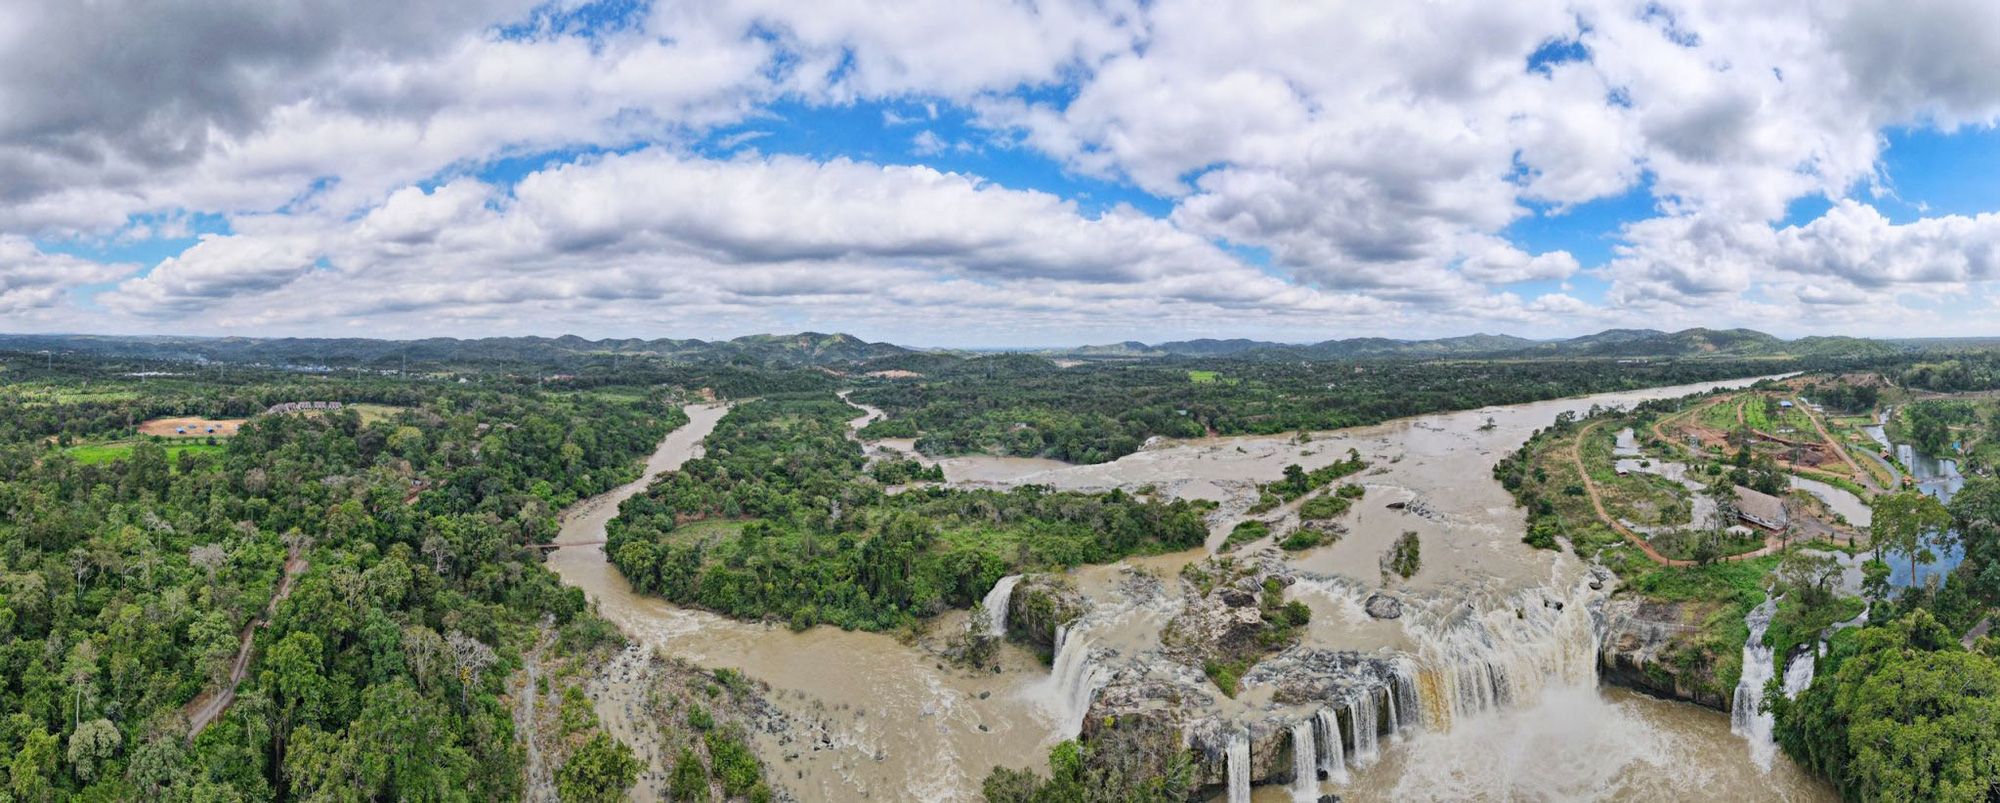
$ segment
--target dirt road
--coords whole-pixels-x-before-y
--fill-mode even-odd
[[[1699,565],[1693,561],[1669,558],[1661,554],[1643,537],[1621,524],[1604,506],[1596,484],[1591,478],[1581,457],[1581,443],[1600,422],[1594,422],[1584,427],[1568,448],[1569,457],[1577,469],[1588,498],[1597,516],[1606,524],[1643,552],[1649,559],[1658,564],[1675,567],[1690,567]],[[1771,554],[1784,546],[1775,536],[1767,535],[1764,547],[1750,552],[1721,558],[1722,561],[1746,560]]]
[[[296,546],[290,552],[284,566],[284,573],[270,602],[260,618],[243,629],[239,638],[239,649],[224,687],[204,693],[189,704],[188,713],[190,724],[188,738],[192,740],[225,711],[234,701],[238,687],[246,676],[251,657],[255,630],[268,625],[277,604],[289,595],[297,578],[308,568],[308,564]]]

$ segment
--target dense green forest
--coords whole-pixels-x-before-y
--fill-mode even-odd
[[[502,379],[463,384],[243,374],[205,382],[107,377],[88,364],[73,371],[10,360],[0,460],[0,757],[0,798],[15,800],[511,799],[523,796],[523,759],[502,686],[544,622],[573,650],[619,638],[586,610],[582,592],[562,586],[525,544],[550,538],[561,506],[635,477],[638,459],[684,417],[663,391],[635,388],[559,392]],[[303,399],[365,400],[398,407],[368,422],[358,410],[258,416],[210,449],[170,452],[157,438],[133,437],[127,422],[167,413],[244,416],[275,402]],[[623,746],[595,738],[557,772],[569,798],[617,793],[632,780]],[[210,723],[201,712],[229,682],[240,631],[253,633],[252,660],[228,707]],[[68,447],[100,437],[128,438],[124,451],[101,463],[81,463]]]
[[[1128,555],[1183,549],[1200,544],[1207,534],[1200,506],[1184,501],[1161,503],[1114,491],[1102,494],[1055,492],[1031,485],[1006,491],[915,488],[893,495],[865,471],[861,446],[848,437],[847,423],[857,411],[829,394],[769,397],[737,405],[705,440],[706,454],[625,502],[608,531],[607,552],[638,589],[743,618],[776,618],[800,628],[823,622],[851,628],[884,629],[973,603],[1002,576],[1028,569],[1106,562]]]
[[[917,447],[926,454],[999,453],[1095,464],[1129,454],[1153,436],[1192,437],[1208,434],[1265,434],[1356,426],[1430,412],[1509,404],[1584,394],[1787,372],[1833,362],[1828,360],[1766,359],[1716,359],[1627,362],[1608,360],[1337,361],[1323,362],[1222,359],[1090,363],[1062,368],[1041,357],[1002,355],[965,360],[899,361],[929,371],[924,380],[891,383],[857,392],[856,400],[882,408],[891,416],[870,426],[870,437],[922,435]]]
[[[609,528],[607,553],[638,589],[742,618],[887,630],[972,604],[1003,575],[1196,547],[1207,537],[1207,503],[1163,502],[1145,494],[939,488],[937,470],[909,460],[869,460],[846,426],[857,412],[832,394],[843,387],[890,412],[870,433],[918,436],[925,452],[993,451],[1090,462],[1115,458],[1155,436],[1283,432],[1358,424],[1435,410],[1784,371],[1823,363],[1792,360],[1317,362],[1175,358],[1058,366],[1042,357],[922,355],[840,340],[746,341],[693,363],[634,353],[616,365],[574,344],[536,345],[584,355],[574,373],[459,364],[406,375],[378,368],[329,371],[103,356],[0,354],[0,800],[516,799],[526,794],[526,759],[508,685],[531,655],[575,664],[567,681],[606,663],[622,639],[527,548],[553,537],[562,508],[627,481],[692,398],[741,399],[705,441],[706,453],[627,501]],[[1967,556],[1947,582],[1891,594],[1875,587],[1873,624],[1833,636],[1814,687],[1795,701],[1772,700],[1782,745],[1805,766],[1856,798],[1977,799],[1994,790],[1995,646],[1955,641],[2000,595],[2000,482],[1975,476],[1947,510],[1953,526],[1926,536]],[[756,800],[772,793],[730,709],[756,714],[755,689],[738,674],[673,667],[670,790]],[[604,733],[573,685],[556,685],[561,744],[545,751],[555,792],[565,799],[618,798],[639,769],[630,749]],[[1121,777],[1088,757],[1101,746],[1058,749],[1046,780],[1022,772],[989,780],[995,799],[1068,799]],[[1991,385],[1986,356],[1869,358],[1891,379],[1917,389]],[[1338,514],[1362,489],[1334,484],[1365,466],[1351,459],[1262,486],[1272,504],[1305,497],[1312,518]],[[1788,599],[1772,629],[1785,644],[1804,643],[1834,609],[1809,605],[1808,582],[1783,579]],[[248,419],[234,437],[163,439],[136,434],[136,424],[165,416]],[[1907,422],[1918,439],[1977,422],[1948,400],[1909,405]],[[1660,569],[1629,579],[1639,589],[1709,588],[1704,570]],[[1560,528],[1547,497],[1527,497],[1534,539],[1553,547]],[[263,415],[273,403],[342,400],[343,411]],[[1495,471],[1510,488],[1544,484],[1518,456]],[[1677,401],[1640,405],[1639,422],[1679,407]],[[245,633],[251,645],[239,686],[231,675]],[[1827,401],[1862,409],[1873,388]],[[1537,443],[1578,426],[1568,416]]]
[[[1813,684],[1794,701],[1773,694],[1768,702],[1777,716],[1779,743],[1803,766],[1827,779],[1848,798],[1879,800],[1987,801],[2000,794],[2000,639],[1985,637],[1967,647],[1956,634],[1968,632],[1989,605],[2000,604],[2000,479],[1979,477],[1969,480],[1948,505],[1949,529],[1932,531],[1931,536],[1964,549],[1965,559],[1942,585],[1927,584],[1891,594],[1880,583],[1871,586],[1874,625],[1842,632],[1833,638]],[[1878,504],[1877,530],[1899,529],[1886,506]]]

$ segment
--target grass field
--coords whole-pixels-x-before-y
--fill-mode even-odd
[[[747,521],[719,518],[712,518],[687,523],[677,527],[667,535],[673,543],[711,545],[734,538],[743,528]]]
[[[121,459],[128,455],[138,442],[129,440],[73,446],[62,451],[84,464],[89,465],[106,463]],[[223,454],[226,446],[195,442],[170,443],[166,446],[169,463],[177,461],[181,453],[206,454]]]
[[[358,404],[347,405],[346,409],[354,410],[358,413],[364,425],[379,421],[392,419],[407,408],[402,407],[367,403],[356,403]]]
[[[74,404],[90,402],[106,402],[129,401],[139,398],[138,391],[124,389],[52,388],[29,386],[16,386],[11,389],[17,403],[28,406],[37,406],[59,404]]]
[[[1189,381],[1199,384],[1217,383],[1220,378],[1219,372],[1211,370],[1188,370]]]

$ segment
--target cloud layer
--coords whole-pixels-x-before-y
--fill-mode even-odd
[[[1247,334],[1303,339],[1345,334],[1566,333],[1606,325],[1756,325],[1783,331],[1908,331],[1955,304],[1980,308],[2000,254],[1993,216],[1905,215],[1884,162],[1888,130],[1977,130],[2000,116],[2000,80],[1986,62],[2000,46],[2000,10],[1978,0],[1794,3],[1584,1],[1508,3],[1094,1],[551,3],[522,2],[228,4],[30,0],[0,8],[0,322],[8,327],[210,332],[720,334],[813,327],[930,343],[1068,342],[1098,337]],[[71,256],[107,242],[166,242],[155,221],[200,214],[226,225],[143,265]],[[841,153],[814,123],[856,106],[877,106],[893,152]],[[803,145],[762,136],[779,116],[810,133]],[[1133,206],[1094,197],[1103,186],[1150,200]],[[1067,179],[1015,181],[1042,163]],[[1825,213],[1795,220],[1800,200],[1818,200]],[[1606,221],[1595,204],[1639,211]],[[1526,224],[1567,237],[1522,237]]]

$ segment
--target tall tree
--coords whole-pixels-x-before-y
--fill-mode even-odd
[[[1965,556],[1965,564],[1961,569],[1972,593],[1989,601],[2000,601],[2000,478],[1975,477],[1968,480],[1948,506]]]
[[[1943,505],[1934,498],[1916,489],[1876,498],[1874,505],[1871,536],[1877,550],[1903,554],[1910,562],[1912,569],[1912,585],[1921,586],[1921,564],[1936,560],[1933,546],[1942,544],[1952,519]]]

